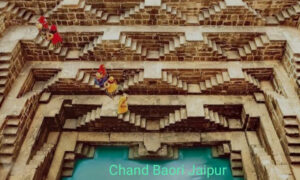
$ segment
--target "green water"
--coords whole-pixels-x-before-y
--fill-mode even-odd
[[[73,176],[68,178],[64,178],[61,180],[163,180],[167,179],[178,180],[202,180],[206,179],[215,180],[243,180],[243,178],[233,178],[231,172],[229,159],[223,158],[213,158],[211,154],[211,148],[184,148],[179,150],[179,160],[158,160],[154,161],[146,160],[128,160],[128,147],[98,147],[95,152],[94,159],[81,159],[76,162],[73,174]],[[117,168],[120,163],[122,167],[134,167],[138,169],[137,167],[144,168],[144,172],[144,175],[123,175],[121,170],[121,175],[114,175],[115,173],[119,174]],[[213,172],[221,175],[213,175],[208,178],[207,173],[207,168],[204,176],[204,167],[212,167],[217,170]],[[202,168],[200,172],[198,168],[198,175],[194,175],[193,170],[194,166]],[[162,171],[163,167],[167,167],[171,171]],[[110,173],[109,169],[114,163],[117,167],[112,168]],[[174,168],[179,168],[178,171],[174,171]],[[137,169],[135,173],[139,173]],[[169,172],[167,176],[165,172]],[[148,171],[145,169],[148,166]],[[156,168],[155,172],[152,171]],[[159,166],[160,172],[158,169]]]

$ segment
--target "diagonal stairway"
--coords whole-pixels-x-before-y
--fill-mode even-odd
[[[178,109],[171,113],[169,113],[169,115],[164,117],[159,120],[160,128],[161,129],[163,129],[167,127],[170,127],[175,124],[183,121],[187,119],[188,118],[187,115],[187,109],[185,108],[181,108],[179,109]]]
[[[0,55],[0,107],[2,103],[7,92],[7,87],[9,79],[9,74],[10,64],[11,56],[10,54],[8,55]]]
[[[69,49],[70,48],[61,46],[57,48],[52,47],[50,46],[51,42],[45,39],[44,40],[42,36],[41,35],[40,33],[36,38],[35,40],[35,44],[44,50],[47,50],[49,53],[59,57],[64,58],[67,56]]]
[[[128,112],[124,114],[120,114],[118,115],[118,119],[122,119],[124,122],[129,123],[137,127],[143,128],[144,129],[146,128],[147,120],[145,118],[141,117],[141,115],[128,111]]]

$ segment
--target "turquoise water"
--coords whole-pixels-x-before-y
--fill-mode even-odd
[[[61,180],[163,180],[167,179],[178,180],[203,180],[207,179],[214,180],[243,180],[243,178],[233,178],[231,172],[229,159],[225,158],[213,158],[211,154],[211,148],[184,148],[179,150],[179,160],[155,160],[157,161],[149,160],[128,160],[128,147],[98,147],[95,152],[94,159],[81,159],[76,162],[73,174],[73,176],[68,178],[64,178]],[[199,175],[194,174],[194,165],[197,169],[196,171]],[[121,166],[120,176],[119,174],[119,163]],[[128,172],[122,171],[122,167],[128,168],[124,170]],[[136,175],[130,175],[134,172],[135,171]],[[211,175],[211,173],[216,173],[215,175]],[[206,169],[210,166],[210,170]],[[208,170],[210,175],[208,178]],[[135,168],[134,170],[129,168]],[[123,173],[127,174],[129,175],[124,175]]]

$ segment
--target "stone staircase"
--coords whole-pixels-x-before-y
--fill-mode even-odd
[[[34,14],[35,13],[31,11],[23,8],[17,7],[17,5],[13,2],[11,2],[3,1],[1,6],[3,10],[4,13],[10,13],[15,19],[20,20],[27,22],[36,21],[38,17],[38,16]]]
[[[267,22],[268,25],[276,25],[283,24],[287,21],[291,20],[296,17],[298,20],[300,13],[300,2],[298,1],[297,3],[293,5],[286,8],[285,8],[278,13],[272,16],[266,17],[268,21]]]
[[[288,148],[287,148],[289,155],[290,160],[292,164],[300,164],[300,137],[299,126],[298,122],[297,117],[287,117],[283,118],[283,119],[285,134],[285,136],[287,143]]]
[[[200,82],[196,84],[194,83],[189,83],[180,79],[180,77],[174,75],[170,72],[164,71],[162,73],[162,81],[165,82],[181,91],[191,94],[199,94],[203,93],[204,94],[208,94],[221,88],[222,89],[221,87],[233,85],[236,80],[230,79],[229,74],[229,73],[225,71],[223,72],[210,77],[210,78]],[[259,81],[255,77],[251,75],[246,72],[244,72],[245,81],[254,87],[251,88],[256,89],[254,88],[259,89],[260,85]]]
[[[188,21],[187,20],[187,15],[180,10],[178,8],[174,7],[171,6],[166,3],[162,3],[161,6],[161,10],[167,12],[165,13],[172,15],[173,17],[174,15],[176,19],[179,19],[183,21],[184,22]]]
[[[163,71],[162,74],[162,81],[165,82],[166,82],[172,86],[173,86],[185,92],[188,92],[188,85],[190,85],[186,82],[179,79],[179,77],[175,76],[171,73],[166,71]]]
[[[87,44],[80,50],[79,57],[83,58],[84,56],[88,56],[89,54],[94,52],[95,47],[97,47],[97,46],[102,44],[102,35],[100,35],[96,37],[92,40],[94,41],[89,42],[89,44]]]
[[[299,91],[300,93],[300,58],[294,58],[294,63],[293,63],[295,67],[295,74],[296,82],[298,86]]]
[[[128,91],[130,87],[134,86],[144,81],[144,71],[140,71],[132,73],[128,75],[125,75],[117,70],[108,70],[108,74],[112,76],[118,81],[120,86],[122,87],[123,91]],[[95,78],[94,72],[87,72],[83,70],[79,70],[79,73],[77,74],[76,81],[90,86],[94,88],[96,88],[100,89],[101,88],[97,85],[95,85],[94,77]]]
[[[37,169],[41,167],[39,166],[42,166],[45,161],[48,161],[45,159],[49,159],[50,158],[50,154],[54,152],[54,149],[55,145],[48,143],[44,143],[42,147],[40,148],[29,162],[28,164],[30,168],[34,168]]]
[[[139,127],[145,129],[146,127],[147,121],[146,119],[141,117],[141,115],[136,114],[129,111],[128,112],[124,114],[120,114],[118,115],[118,119],[122,119],[124,122],[129,123],[137,127]]]
[[[52,47],[50,46],[51,42],[45,39],[44,40],[42,36],[41,35],[40,33],[36,38],[35,40],[35,44],[40,47],[44,50],[47,50],[49,53],[54,55],[57,56],[64,58],[67,56],[69,49],[68,47],[64,47],[60,46],[61,47],[55,48],[53,45]]]
[[[129,90],[129,88],[138,84],[144,81],[144,71],[139,71],[141,72],[137,72],[132,75],[127,76],[124,81],[121,85],[123,90],[125,91]]]
[[[244,73],[245,81],[249,82],[249,84],[252,84],[255,88],[259,89],[260,88],[260,84],[259,80],[252,75],[246,72],[246,71],[242,72]]]
[[[216,41],[212,40],[208,37],[205,35],[203,36],[204,44],[207,45],[214,53],[215,54],[219,56],[223,59],[227,58],[226,57],[228,58],[226,54],[226,51],[224,49],[223,50],[221,46],[216,43]]]
[[[144,10],[145,6],[145,3],[144,2],[140,2],[139,5],[136,5],[128,10],[127,10],[123,13],[120,15],[120,19],[121,21],[125,19],[129,19],[130,17],[134,17],[136,13],[138,13]]]
[[[182,46],[186,43],[186,39],[184,35],[177,35],[173,37],[171,38],[173,39],[164,40],[169,42],[161,44],[159,46],[154,48],[152,45],[148,44],[146,39],[136,39],[125,34],[121,34],[120,39],[121,47],[137,55],[140,55],[145,58],[149,60],[158,60],[163,57],[168,55],[171,53],[176,51],[176,48],[180,48]]]
[[[231,151],[230,155],[230,159],[232,175],[236,177],[236,176],[241,177],[243,177],[244,176],[242,160],[241,152],[239,151]]]
[[[119,24],[120,22],[120,16],[112,13],[108,12],[105,11],[105,7],[104,9],[93,8],[91,4],[87,4],[86,0],[81,0],[76,4],[66,4],[62,1],[53,9],[49,11],[45,14],[45,17],[49,18],[51,22],[52,21],[55,20],[57,15],[61,12],[64,12],[64,9],[74,9],[74,7],[76,7],[75,14],[79,14],[78,19],[82,20],[83,23],[85,19],[89,19],[93,20],[95,22],[102,24]],[[62,20],[72,21],[70,20],[73,20],[68,18],[66,19],[57,19],[57,20],[62,22]],[[82,13],[84,13],[83,17]],[[77,22],[75,23],[79,23],[81,22]]]
[[[28,98],[28,99],[41,94],[47,89],[51,86],[55,84],[55,83],[59,81],[59,79],[61,72],[58,72],[57,74],[53,76],[49,79],[48,80],[45,84],[34,91],[30,91],[26,93],[21,97],[23,98]]]
[[[199,14],[198,19],[198,23],[199,21],[202,25],[204,21],[209,19],[217,13],[221,12],[222,10],[226,9],[226,3],[222,1],[219,1],[219,3],[212,6],[207,9],[201,10],[201,12]]]
[[[61,176],[64,177],[71,177],[73,173],[73,170],[76,160],[80,158],[93,158],[94,156],[95,151],[95,147],[81,142],[80,142],[76,144],[76,146],[74,152],[66,152],[64,155],[63,163],[62,168],[62,172]]]
[[[268,39],[267,35],[260,35],[259,37],[255,37],[252,41],[249,41],[249,43],[240,48],[238,48],[239,55],[241,58],[242,59],[246,59],[248,54],[249,55],[250,55],[255,51],[259,49],[264,49],[270,42],[269,37]]]
[[[177,123],[178,122],[180,122],[186,120],[188,118],[187,113],[187,109],[185,108],[181,108],[174,111],[174,112],[169,114],[169,115],[164,117],[159,120],[160,128],[160,129],[164,129],[165,127],[169,127]]]
[[[281,144],[286,155],[291,164],[300,164],[300,136],[299,125],[299,121],[296,115],[288,115],[282,114],[280,105],[281,101],[277,100],[277,98],[276,94],[268,93],[266,97],[266,103],[269,108],[272,115],[273,123],[277,128],[275,129],[277,133],[281,140]],[[288,105],[284,104],[284,105],[289,106],[285,108],[292,108]]]
[[[247,56],[253,54],[254,54],[254,52],[260,49],[264,49],[266,46],[270,44],[270,42],[269,38],[265,35],[260,35],[259,37],[255,37],[254,39],[250,41],[246,44],[236,50],[233,50],[227,51],[222,48],[221,45],[217,44],[216,42],[205,35],[203,36],[204,40],[204,44],[205,44],[217,55],[228,60],[247,60]]]
[[[10,54],[8,55],[0,55],[0,107],[4,100],[4,96],[5,96],[7,92],[6,88],[9,78],[9,74],[10,64],[11,56]]]
[[[228,119],[224,116],[220,114],[219,113],[212,110],[207,107],[204,107],[204,110],[205,120],[207,120],[218,126],[226,128],[229,128],[229,124]]]
[[[20,132],[22,128],[20,128],[20,119],[18,118],[9,118],[5,123],[2,133],[1,133],[3,136],[1,140],[0,147],[0,165],[10,165],[12,162],[15,154],[17,150],[16,146],[19,137],[17,136],[22,133],[19,133],[19,130]]]
[[[100,119],[101,109],[99,106],[98,108],[91,111],[80,117],[76,120],[76,128],[80,128],[88,125],[89,124],[93,123],[97,120],[95,119]]]

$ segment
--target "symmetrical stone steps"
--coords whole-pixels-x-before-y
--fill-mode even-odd
[[[158,45],[157,50],[153,50],[153,47],[149,47],[145,42],[147,42],[147,39],[143,40],[132,38],[125,34],[121,34],[120,39],[121,46],[127,50],[132,52],[137,55],[140,55],[145,58],[151,60],[158,60],[163,57],[170,54],[171,53],[176,51],[176,48],[180,48],[182,45],[186,43],[186,39],[184,35],[179,35],[175,36],[171,39],[167,40],[165,40],[169,42],[163,44],[161,43]]]
[[[219,113],[212,110],[207,107],[205,107],[204,110],[205,119],[213,123],[214,124],[215,124],[222,127],[227,128],[229,127],[229,123],[226,117],[220,114]]]
[[[41,166],[54,150],[54,146],[53,144],[45,143],[44,143],[40,150],[38,150],[31,160],[29,162],[29,166],[32,168],[38,169]]]
[[[186,120],[188,118],[187,113],[187,109],[185,108],[182,108],[178,109],[171,113],[169,113],[169,115],[164,117],[159,120],[160,128],[161,129],[168,127],[182,121]]]
[[[128,111],[128,112],[124,114],[120,114],[118,115],[118,119],[122,119],[124,122],[129,123],[137,127],[139,127],[145,129],[146,127],[147,120],[145,118],[141,117],[141,115]]]
[[[78,158],[93,158],[94,156],[95,151],[95,147],[81,142],[80,142],[76,144],[76,146],[74,152],[67,152],[65,153],[62,167],[62,171],[61,176],[64,177],[68,177],[72,176],[75,163]]]
[[[216,74],[216,75],[211,77],[211,78],[197,84],[191,84],[187,82],[180,80],[180,78],[173,75],[169,72],[163,71],[162,77],[162,81],[166,82],[172,86],[174,86],[185,92],[192,93],[205,93],[205,92],[210,90],[217,86],[219,86],[225,83],[230,81],[229,75],[228,72],[222,72],[222,74]]]
[[[18,137],[18,133],[20,129],[19,124],[20,126],[20,119],[18,118],[8,118],[4,126],[4,128],[1,134],[3,134],[3,137],[0,144],[0,166],[1,164],[6,165],[8,165],[12,163],[14,154],[16,150],[16,142]]]
[[[216,75],[209,78],[196,84],[194,83],[190,83],[180,79],[180,77],[174,75],[170,72],[164,71],[162,73],[162,81],[167,83],[171,86],[175,87],[177,89],[187,93],[193,94],[208,93],[215,89],[215,88],[225,86],[229,86],[233,80],[229,77],[229,73],[225,71],[221,73],[216,74]],[[260,83],[258,79],[246,72],[244,72],[244,80],[254,87],[258,89],[260,88]]]
[[[99,106],[98,108],[91,111],[82,116],[79,117],[76,122],[77,122],[76,127],[78,128],[83,127],[91,123],[93,123],[97,120],[95,119],[100,119],[101,109]]]
[[[9,80],[9,71],[10,67],[11,55],[0,55],[0,107],[4,100],[5,94],[6,96],[7,89],[6,87]]]
[[[53,45],[52,47],[50,46],[51,42],[46,39],[44,39],[41,35],[40,33],[36,38],[35,40],[35,44],[42,48],[46,50],[48,50],[48,52],[52,54],[63,58],[67,56],[69,49],[68,47],[64,47],[60,46],[61,47],[55,48]]]
[[[283,9],[283,10],[276,14],[272,16],[266,18],[270,21],[267,21],[267,24],[271,25],[275,25],[282,24],[286,21],[289,20],[293,19],[292,18],[297,16],[299,19],[300,11],[300,2],[298,1],[297,3],[293,5]]]
[[[204,42],[213,52],[219,56],[223,57],[229,60],[243,60],[247,59],[247,56],[253,54],[253,52],[254,52],[260,49],[264,49],[270,42],[269,38],[265,35],[260,35],[259,37],[255,37],[254,39],[250,41],[246,44],[236,50],[227,51],[222,48],[221,45],[217,44],[216,41],[212,40],[208,37],[205,35],[202,37],[204,38]]]
[[[25,21],[26,22],[30,22],[32,20],[36,20],[37,16],[33,14],[35,13],[31,11],[23,8],[17,7],[17,5],[15,3],[11,2],[7,2],[5,7],[3,8],[5,13],[10,13],[14,16],[13,17],[17,19],[21,19]]]
[[[243,169],[242,160],[241,152],[239,151],[232,151],[230,154],[230,159],[231,165],[232,175],[236,177],[236,176],[243,177],[244,175]]]

